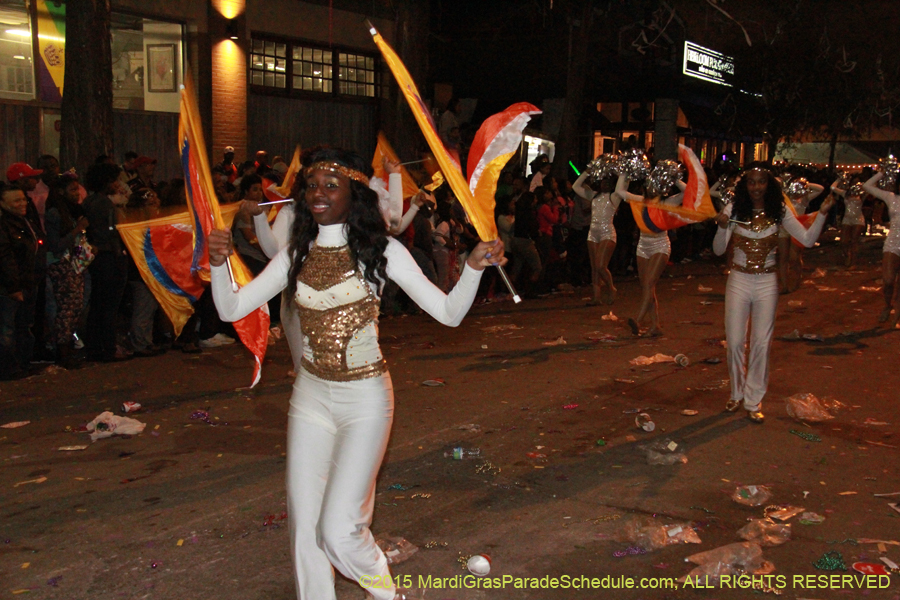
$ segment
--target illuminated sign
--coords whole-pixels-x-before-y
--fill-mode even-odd
[[[721,85],[731,86],[730,80],[734,74],[734,62],[733,58],[690,42],[686,40],[684,49],[683,74]]]

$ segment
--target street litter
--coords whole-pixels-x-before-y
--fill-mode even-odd
[[[405,561],[418,551],[418,547],[412,544],[404,538],[387,536],[375,540],[380,549],[381,548],[389,565],[396,564]]]
[[[674,362],[674,357],[672,356],[658,353],[651,357],[644,356],[642,355],[630,360],[629,363],[634,366],[644,366],[656,363]]]
[[[612,311],[611,310],[608,314],[604,315],[601,316],[601,320],[614,321],[619,321],[618,316],[614,315]]]
[[[30,421],[20,421],[18,422],[13,422],[7,423],[3,425],[0,425],[0,428],[4,428],[9,429],[18,428],[30,424]]]
[[[690,362],[689,358],[683,354],[677,354],[673,359],[675,363],[682,367],[686,367],[689,366]]]
[[[814,341],[823,342],[824,338],[821,336],[817,334],[803,334],[801,339],[808,341]]]
[[[635,425],[639,428],[647,432],[651,432],[655,430],[655,424],[649,414],[645,413],[639,413],[635,418]]]
[[[760,506],[768,502],[772,495],[770,490],[767,486],[761,485],[747,485],[743,486],[738,486],[731,495],[732,500],[740,504],[748,506]]]
[[[799,431],[792,429],[788,432],[808,441],[813,442],[821,442],[822,438],[817,435],[812,433]]]
[[[890,423],[882,421],[878,421],[870,417],[865,419],[862,425],[869,426],[889,426]]]
[[[826,553],[818,560],[813,563],[814,567],[821,570],[834,571],[836,570],[847,571],[847,567],[840,552],[834,550]]]
[[[810,525],[819,524],[825,521],[825,517],[814,512],[807,511],[801,514],[799,519],[799,523],[806,525]]]
[[[505,324],[503,325],[496,325],[482,328],[482,331],[489,333],[497,333],[501,331],[510,330],[518,330],[524,328],[514,324]]]
[[[566,345],[567,343],[564,337],[560,336],[554,340],[545,342],[543,342],[543,345],[548,346]]]
[[[595,331],[584,334],[585,339],[592,341],[597,341],[610,342],[615,341],[618,339],[616,335],[602,332],[598,331]]]
[[[763,559],[761,546],[753,542],[741,542],[723,546],[687,557],[685,561],[699,565],[686,576],[678,580],[684,582],[688,579],[707,582],[711,579],[717,583],[720,577],[725,575],[752,574],[765,574],[774,571],[774,565],[770,562]]]
[[[483,577],[489,574],[491,569],[491,560],[489,556],[480,554],[471,556],[467,561],[466,566],[470,573],[479,577]]]
[[[687,416],[695,416],[699,414],[699,411],[691,409],[684,409],[680,411],[680,414]]]
[[[122,409],[124,413],[128,413],[137,412],[142,406],[139,402],[127,401],[123,403]]]
[[[706,287],[701,284],[699,285],[698,286],[698,292],[709,292],[713,291],[711,287]]]
[[[891,573],[883,565],[875,563],[861,562],[856,562],[851,565],[854,570],[864,575],[882,575],[887,576]]]
[[[705,386],[694,388],[697,391],[715,391],[730,388],[730,379],[718,380],[720,381],[713,382]]]
[[[145,428],[146,424],[131,418],[118,416],[108,411],[104,411],[85,426],[85,430],[91,433],[90,437],[92,441],[103,438],[110,437],[114,435],[136,435],[142,432]]]
[[[765,511],[767,517],[773,519],[780,521],[786,521],[795,516],[804,512],[805,512],[805,508],[786,505],[785,506],[767,507]],[[768,510],[773,507],[773,510]]]
[[[624,383],[631,384],[635,383],[635,380],[626,378],[615,378],[614,381],[618,383]]]
[[[791,539],[791,524],[776,523],[767,517],[760,519],[754,519],[738,531],[738,536],[745,540],[757,543],[761,546],[775,546],[783,544]]]
[[[621,541],[635,544],[650,551],[669,546],[690,543],[700,544],[701,540],[696,532],[688,522],[665,524],[657,518],[645,517],[637,517],[626,522],[617,538]]]
[[[212,426],[218,426],[220,423],[215,423],[211,420],[209,412],[206,410],[196,410],[191,413],[190,419],[195,420],[199,420],[208,424]]]
[[[477,424],[468,424],[462,425],[457,427],[458,430],[473,432],[477,432],[481,431],[481,426]]]
[[[459,460],[481,458],[481,448],[475,448],[469,449],[461,447],[455,447],[451,451],[444,452],[444,457],[451,458],[455,460]]]
[[[38,478],[30,480],[21,481],[13,485],[14,488],[18,487],[21,485],[32,484],[39,484],[47,481],[47,477],[43,476]]]
[[[878,287],[866,286],[862,286],[858,289],[861,291],[874,292],[880,292],[882,288],[880,286]]]
[[[58,451],[81,451],[86,449],[89,447],[86,445],[76,445],[72,446],[62,446],[58,448]]]
[[[811,274],[811,278],[815,279],[816,278],[822,278],[826,276],[826,272],[823,268],[818,268]]]
[[[685,464],[689,461],[683,451],[679,451],[679,444],[669,439],[665,439],[643,447],[649,465],[664,465]]]
[[[437,387],[446,385],[444,379],[437,378],[435,379],[429,379],[422,382],[422,385],[430,387]]]
[[[792,300],[788,301],[788,306],[793,307],[798,307],[803,306],[804,302],[801,300]]]
[[[817,286],[817,290],[821,292],[831,292],[836,291],[839,289],[835,287],[821,286]]]
[[[786,408],[788,415],[797,420],[812,422],[819,422],[835,418],[833,413],[845,406],[838,401],[826,398],[820,399],[810,393],[798,393],[786,399]]]

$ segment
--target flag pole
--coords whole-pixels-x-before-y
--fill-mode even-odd
[[[273,201],[269,201],[257,204],[261,207],[284,203],[293,202],[293,198],[288,198],[286,199]]]
[[[230,257],[231,256],[227,257],[225,262],[227,269],[233,292],[239,292],[239,286],[237,285],[232,265],[231,264]]]
[[[502,280],[512,295],[513,301],[517,304],[521,302],[521,298],[518,294],[513,285],[511,281],[508,277],[502,265],[496,265]]]

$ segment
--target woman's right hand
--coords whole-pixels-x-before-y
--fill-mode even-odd
[[[211,231],[208,238],[208,248],[210,265],[215,267],[222,266],[230,255],[233,253],[233,244],[230,230],[220,230],[216,229]]]
[[[729,221],[730,217],[723,211],[718,214],[715,218],[715,221],[720,228],[727,228]]]
[[[255,216],[264,213],[264,208],[259,205],[259,202],[246,200],[242,200],[240,205],[239,210],[251,216]]]

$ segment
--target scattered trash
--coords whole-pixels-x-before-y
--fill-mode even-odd
[[[826,272],[823,268],[818,268],[811,274],[811,278],[815,279],[817,278],[821,278],[825,277],[827,273]]]
[[[788,306],[793,307],[799,307],[803,306],[804,302],[800,300],[789,300],[788,302]]]
[[[819,524],[825,521],[825,517],[814,512],[807,511],[801,514],[799,519],[799,523],[806,525],[812,525]]]
[[[900,566],[899,566],[887,557],[880,557],[879,559],[891,569],[895,570],[896,571],[900,570]]]
[[[104,411],[85,426],[85,431],[90,432],[90,436],[92,441],[103,438],[110,437],[114,435],[136,435],[142,432],[147,425],[131,418],[118,416],[108,411]]]
[[[615,378],[614,381],[618,383],[624,383],[631,384],[635,383],[635,379],[621,378]]]
[[[444,452],[444,457],[448,457],[457,460],[472,459],[481,458],[481,449],[477,448],[469,449],[461,447],[455,447],[451,451]]]
[[[566,345],[567,343],[564,337],[560,336],[554,340],[545,342],[543,342],[543,345],[548,346]]]
[[[864,575],[883,575],[888,576],[890,573],[883,565],[875,563],[860,562],[856,562],[851,565],[854,570]]]
[[[689,366],[690,362],[689,358],[683,354],[676,354],[673,360],[681,367],[685,367]]]
[[[697,391],[716,391],[730,388],[730,379],[718,380],[720,381],[713,382],[705,386],[694,388]]]
[[[565,410],[572,410],[577,409],[579,405],[575,403],[570,403],[572,404],[567,404],[562,407]]]
[[[648,464],[653,465],[664,465],[685,464],[689,461],[683,452],[678,451],[679,445],[675,442],[669,439],[665,439],[656,442],[648,446],[644,447]]]
[[[263,522],[263,526],[270,526],[277,523],[279,521],[285,521],[288,517],[287,512],[283,512],[279,515],[271,514],[266,516]]]
[[[701,284],[699,285],[698,286],[698,292],[709,292],[713,291],[711,287],[706,287]]]
[[[837,570],[844,571],[848,570],[841,554],[837,550],[833,550],[826,553],[819,559],[813,563],[814,567],[821,570],[833,571]]]
[[[767,486],[759,485],[748,485],[744,486],[738,486],[730,497],[736,502],[748,506],[760,506],[768,502],[772,495],[770,490]]]
[[[699,414],[699,411],[691,409],[684,409],[680,411],[680,414],[687,416],[695,416]]]
[[[142,406],[139,402],[127,401],[123,403],[122,408],[123,412],[127,414],[128,413],[137,412]]]
[[[72,446],[62,446],[58,448],[58,451],[81,451],[86,449],[89,447],[86,445],[76,445]]]
[[[476,474],[486,474],[490,475],[495,476],[501,472],[501,468],[489,461],[485,460],[477,465],[475,470]]]
[[[593,341],[612,342],[617,340],[619,338],[615,335],[598,331],[594,331],[585,334],[584,336],[586,340]]]
[[[727,545],[689,556],[684,560],[699,565],[685,577],[697,580],[701,580],[708,583],[710,579],[717,584],[719,577],[724,575],[753,574],[764,574],[774,570],[774,565],[763,559],[761,546],[753,542],[741,542]]]
[[[639,356],[629,361],[630,364],[634,366],[644,366],[656,363],[674,362],[674,357],[672,356],[658,353],[651,357],[643,356]]]
[[[786,408],[788,415],[797,420],[813,422],[819,422],[835,418],[832,413],[843,407],[843,404],[835,400],[826,398],[820,399],[810,393],[798,393],[786,399]]]
[[[700,544],[701,540],[689,522],[683,522],[671,524],[664,524],[658,519],[650,517],[638,517],[627,521],[618,537],[622,541],[633,543],[649,551],[673,545],[692,543]]]
[[[805,512],[805,508],[787,505],[783,506],[779,506],[767,507],[765,511],[766,517],[780,521],[786,521],[795,516],[804,512]]]
[[[445,380],[440,378],[430,379],[423,381],[421,385],[431,387],[437,387],[445,385]]]
[[[824,342],[824,338],[821,336],[817,334],[803,334],[802,337],[803,340],[810,341]]]
[[[874,292],[879,292],[883,289],[879,286],[879,287],[866,286],[862,286],[858,289],[861,291]]]
[[[655,424],[652,420],[649,414],[645,413],[639,413],[635,418],[635,425],[639,428],[647,432],[651,432],[655,430]]]
[[[599,439],[595,442],[596,446],[604,446],[608,443],[606,441],[602,439]]]
[[[761,546],[775,546],[783,544],[791,539],[791,524],[776,523],[767,517],[760,519],[754,519],[738,531],[738,536],[745,540],[757,543]]]
[[[629,547],[624,550],[616,551],[612,552],[614,557],[622,557],[632,555],[639,555],[646,554],[647,550],[641,547],[637,546],[632,546],[634,547]]]
[[[890,423],[882,421],[878,421],[870,417],[865,419],[862,425],[869,426],[889,426]]]
[[[458,430],[473,432],[481,432],[481,426],[477,424],[466,424],[457,427]]]
[[[445,542],[440,542],[432,540],[424,544],[424,548],[428,549],[432,549],[442,547],[447,547],[449,542],[443,541]]]
[[[418,551],[418,547],[412,544],[402,537],[385,537],[376,539],[376,543],[383,552],[389,565],[397,564],[406,560]]]
[[[501,331],[510,330],[518,330],[524,328],[514,324],[506,324],[504,325],[496,325],[482,328],[482,331],[489,333],[497,333]]]
[[[213,422],[210,417],[208,410],[194,410],[190,416],[190,420],[199,420],[212,426],[218,426],[218,423]]]
[[[491,560],[489,556],[480,554],[471,556],[467,561],[466,566],[470,573],[479,577],[483,577],[489,574],[491,569]]]
[[[618,321],[619,319],[616,315],[615,316],[611,310],[608,314],[604,315],[601,316],[601,320],[610,321]]]
[[[22,485],[31,484],[39,484],[47,481],[47,477],[43,476],[35,479],[18,482],[13,485],[14,489]]]
[[[813,442],[821,442],[822,438],[814,433],[804,432],[792,429],[788,432],[808,441]]]
[[[13,422],[7,423],[3,425],[0,425],[0,428],[4,428],[9,429],[18,428],[30,424],[30,421],[20,421],[18,422]]]
[[[702,360],[701,362],[707,364],[719,364],[722,362],[721,358],[715,357],[710,357]]]

